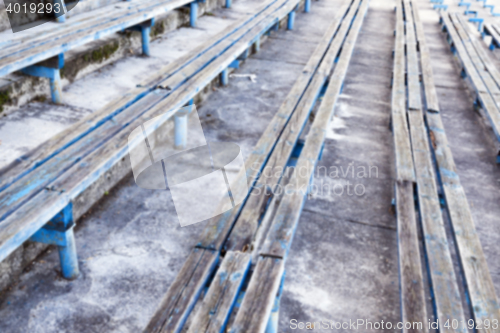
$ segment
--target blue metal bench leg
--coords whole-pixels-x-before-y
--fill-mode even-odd
[[[187,142],[188,119],[187,111],[180,111],[175,114],[174,120],[174,140],[176,149],[185,149]]]
[[[62,96],[60,74],[60,69],[64,67],[64,56],[65,55],[61,54],[57,56],[44,61],[36,65],[30,66],[23,69],[22,70],[23,73],[31,76],[49,78],[50,82],[51,94],[52,102],[56,104],[62,104]]]
[[[227,86],[228,82],[228,70],[227,68],[223,70],[220,75],[220,84],[223,86]]]
[[[192,27],[196,27],[197,14],[198,10],[198,2],[195,1],[190,3],[190,26]]]
[[[79,268],[73,229],[74,225],[73,217],[72,213],[73,209],[72,203],[69,203],[65,208],[42,228],[33,235],[29,240],[46,244],[57,245],[59,254],[62,276],[67,279],[74,279],[78,277],[79,273]]]
[[[150,36],[151,28],[154,24],[154,19],[151,19],[134,26],[127,28],[127,30],[139,31],[141,32],[142,44],[142,51],[143,55],[148,56],[150,56]]]
[[[278,333],[278,325],[279,313],[280,301],[283,289],[284,282],[285,278],[285,273],[284,271],[282,278],[280,287],[272,310],[271,311],[270,317],[268,323],[266,327],[266,333]]]
[[[149,56],[150,56],[150,47],[149,49],[150,41],[150,35],[151,27],[145,27],[141,30],[142,40],[142,50],[144,55]]]
[[[254,47],[254,52],[256,53],[260,51],[260,36],[255,40]]]
[[[310,12],[311,0],[306,0],[305,3],[304,8],[304,12],[308,13]]]
[[[288,14],[287,30],[293,30],[294,23],[295,17],[295,9]]]

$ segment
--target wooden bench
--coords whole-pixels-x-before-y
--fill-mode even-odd
[[[415,207],[416,200],[423,235],[425,255],[435,314],[444,332],[468,332],[467,328],[462,324],[457,327],[452,323],[466,323],[467,316],[462,305],[462,297],[449,248],[445,227],[445,219],[442,214],[438,186],[442,187],[460,263],[462,279],[466,285],[467,297],[475,324],[500,319],[500,310],[494,287],[476,230],[465,192],[460,183],[441,119],[439,105],[434,83],[430,55],[427,47],[417,4],[410,0],[399,0],[395,11],[397,15],[392,104],[392,118],[397,178],[395,184],[401,298],[403,322],[423,322],[423,328],[417,332],[428,332],[427,324],[431,309],[426,309],[424,271],[421,262],[420,244]],[[492,327],[478,331],[485,332],[496,332]],[[407,73],[407,84],[405,84],[405,69]],[[419,77],[421,72],[422,82]]]
[[[64,53],[82,45],[126,29],[142,31],[142,50],[144,55],[149,55],[150,28],[154,25],[154,18],[159,15],[184,6],[190,6],[190,23],[193,28],[196,24],[198,3],[199,0],[147,0],[143,1],[116,4],[91,13],[75,17],[63,24],[58,25],[51,29],[44,29],[42,33],[22,33],[20,37],[14,37],[0,43],[0,77],[19,70],[26,74],[50,79],[51,94],[53,103],[61,103],[61,93],[60,70],[64,65]]]
[[[128,155],[128,137],[132,129],[138,127],[145,121],[158,115],[168,113],[173,117],[176,110],[192,102],[193,98],[218,76],[224,77],[229,66],[237,66],[240,56],[248,53],[248,49],[259,43],[261,36],[277,25],[284,18],[297,8],[298,0],[272,0],[264,3],[251,15],[229,27],[187,55],[168,65],[147,79],[135,89],[46,142],[2,171],[0,182],[0,260],[4,259],[25,241],[29,239],[58,246],[60,255],[63,277],[72,278],[78,276],[78,265],[72,228],[74,224],[72,201]]]
[[[484,49],[480,39],[472,34],[466,21],[459,15],[453,13],[448,15],[442,15],[441,19],[443,26],[443,30],[447,32],[448,38],[452,51],[457,57],[462,68],[462,75],[471,86],[476,101],[475,105],[483,110],[486,117],[489,121],[498,141],[500,141],[500,105],[500,73],[493,63]],[[497,162],[500,162],[500,152],[496,150]]]
[[[246,163],[247,176],[251,190],[245,202],[235,209],[210,220],[183,267],[165,295],[153,317],[144,332],[178,332],[187,328],[187,332],[277,332],[279,304],[284,281],[285,261],[309,187],[309,183],[317,161],[321,155],[327,127],[342,87],[344,78],[354,45],[368,7],[368,0],[354,0],[342,8],[319,44],[287,97],[263,134]],[[304,144],[299,141],[313,107],[324,88],[327,85],[321,104],[309,129]],[[278,187],[284,188],[288,184],[298,184],[295,188],[287,193],[274,191]],[[236,310],[234,321],[229,323],[229,319]],[[206,286],[209,286],[203,297],[199,297]],[[187,318],[191,324],[184,328]],[[192,310],[198,302],[197,311]],[[297,169],[308,171],[298,173]]]
[[[493,51],[495,49],[500,47],[500,35],[498,26],[495,24],[487,23],[484,25],[483,36],[491,36],[491,40],[489,48]]]

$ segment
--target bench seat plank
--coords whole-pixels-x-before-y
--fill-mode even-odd
[[[440,114],[432,113],[427,113],[426,118],[435,158],[440,181],[442,185],[447,209],[453,229],[453,235],[457,244],[459,256],[464,273],[473,313],[476,322],[483,321],[487,319],[491,321],[495,319],[500,321],[500,309],[498,300],[486,260],[476,229],[468,201],[458,175],[457,170],[444,128]],[[432,71],[424,73],[425,91],[435,91],[434,80],[432,79],[433,73]],[[430,67],[430,59],[421,57],[422,65]],[[421,48],[427,49],[423,34]],[[480,52],[480,47],[475,47],[479,52],[480,57],[484,59]]]
[[[207,293],[204,298],[201,306],[195,314],[192,323],[187,332],[190,333],[218,333],[224,331],[228,320],[250,266],[251,260],[250,254],[240,252],[228,251],[224,257],[223,261],[214,278]]]
[[[414,196],[415,182],[406,180],[395,180],[395,197],[397,229],[401,308],[402,322],[416,322],[423,323],[427,322],[427,314],[422,266],[421,262],[420,243],[416,217]],[[410,40],[418,39],[421,52],[421,41],[415,33],[419,31],[419,26],[415,24],[418,11],[414,2],[404,1],[406,20],[407,34],[413,34]],[[396,26],[396,40],[401,40],[404,31],[401,27],[403,20],[401,0],[399,0],[396,9]],[[414,103],[414,108],[421,106],[420,86],[418,82],[408,88],[408,95],[418,99],[419,103]],[[413,54],[412,59],[417,74],[419,69],[416,43],[407,44],[407,54]],[[409,129],[400,127],[396,129],[402,131],[401,135],[406,135],[409,142]],[[421,330],[415,330],[415,332],[424,333],[428,332],[425,323]],[[395,58],[395,67],[401,66],[401,61],[397,62]],[[408,112],[419,112],[418,108]],[[403,329],[405,333],[411,331]]]
[[[213,251],[205,249],[194,248],[188,258],[178,275],[182,279],[176,279],[171,287],[165,295],[158,308],[147,327],[143,332],[146,333],[175,332],[179,332],[187,317],[186,312],[182,311],[186,308],[193,308],[196,299],[192,297],[192,293],[199,293],[210,275],[213,268],[217,263],[219,254]]]
[[[500,90],[494,81],[492,75],[492,73],[488,71],[485,63],[488,59],[481,59],[476,49],[473,45],[472,40],[466,30],[462,25],[462,21],[460,20],[459,16],[451,15],[451,19],[457,32],[466,51],[477,71],[480,77],[483,81],[485,85],[487,90],[492,96],[496,100],[500,93]]]
[[[317,72],[314,76],[312,81],[305,92],[297,107],[282,133],[273,151],[266,164],[265,170],[259,178],[255,187],[249,197],[232,231],[226,244],[227,249],[240,251],[249,246],[252,242],[260,221],[268,203],[270,193],[266,189],[270,189],[274,190],[286,169],[287,164],[297,141],[301,134],[303,129],[307,122],[311,111],[320,93],[333,66],[338,53],[343,43],[354,16],[357,11],[360,4],[359,0],[356,0],[353,4],[344,19],[330,47],[325,55]]]
[[[289,182],[296,184],[293,193],[288,194],[282,199],[268,234],[260,252],[260,256],[268,256],[278,258],[285,258],[290,248],[303,205],[305,201],[310,180],[321,151],[326,136],[327,126],[332,118],[336,103],[339,96],[359,32],[369,5],[369,1],[363,1],[355,18],[341,51],[338,62],[331,77],[325,94],[306,138],[305,144],[297,163],[296,170],[307,170],[307,172],[295,172]]]
[[[138,7],[145,8],[155,4],[154,0],[143,1],[124,3],[114,3],[113,5],[101,7],[72,17],[63,24],[54,23],[44,24],[28,31],[23,31],[13,34],[15,35],[2,33],[1,36],[0,46],[2,46],[0,53],[0,59],[8,55],[31,46],[37,46],[48,41],[48,40],[69,35],[98,24],[102,24],[125,16],[136,11]]]
[[[500,93],[499,87],[500,83],[500,73],[497,69],[488,55],[483,48],[482,42],[475,37],[470,30],[468,24],[461,16],[457,16],[458,23],[460,23],[461,29],[459,29],[467,38],[473,49],[476,53],[479,60],[476,66],[476,69],[480,63],[483,65],[482,70],[487,72],[491,77],[495,81],[490,83],[494,87],[490,89],[490,93],[497,95]]]
[[[407,67],[408,95],[408,106],[409,110],[421,110],[420,82],[420,72],[418,62],[416,38],[412,12],[409,0],[404,0],[403,5],[406,22],[406,33]]]
[[[458,34],[453,24],[447,15],[443,15],[442,18],[443,22],[457,52],[460,60],[470,79],[473,86],[476,91],[478,100],[485,111],[486,116],[489,118],[493,130],[498,140],[500,141],[500,114],[495,101],[490,94],[467,54],[467,52],[461,42]]]
[[[193,1],[190,0],[164,0],[161,2],[157,2],[147,7],[139,9],[135,13],[130,13],[120,18],[102,24],[94,25],[87,29],[70,34],[61,38],[56,38],[38,46],[21,49],[0,59],[0,77],[8,74],[70,50],[87,43],[151,19],[161,14],[183,6]]]
[[[417,220],[415,214],[414,189],[413,182],[405,181],[396,181],[395,188],[396,209],[398,240],[399,268],[400,278],[400,289],[402,321],[424,323],[424,326],[421,332],[429,332],[426,328],[427,314],[422,271],[421,258],[419,246],[419,237],[417,227]]]
[[[329,45],[328,37],[326,42],[321,42],[317,47],[289,93],[280,107],[276,114],[272,119],[254,148],[245,165],[249,185],[250,189],[256,181],[269,156],[273,150],[279,138],[303,95],[322,59]],[[220,249],[225,241],[236,219],[241,210],[232,209],[234,210],[223,214],[219,217],[214,218],[209,221],[207,226],[202,233],[199,241],[197,245],[202,247]],[[348,9],[344,6],[340,11],[341,15]],[[332,30],[335,30],[335,22]]]
[[[420,61],[422,69],[422,79],[424,86],[425,104],[427,111],[434,112],[440,112],[437,94],[435,87],[433,74],[432,73],[432,68],[429,51],[426,44],[425,40],[425,36],[422,23],[420,19],[420,15],[419,13],[418,6],[412,1],[413,11],[413,16],[415,24],[415,28],[416,36],[418,43],[420,55]]]
[[[284,261],[281,259],[260,257],[257,264],[251,281],[246,292],[242,303],[234,321],[229,330],[230,333],[263,333],[268,323],[270,316],[282,279],[284,272]]]
[[[406,113],[406,96],[405,73],[406,62],[405,59],[405,50],[404,23],[401,3],[398,2],[396,9],[396,29],[395,44],[394,59],[391,110],[391,115],[392,131],[394,140],[396,169],[396,174],[397,180],[404,181],[404,180],[411,181],[415,180],[414,168],[409,135]]]
[[[409,120],[412,146],[417,178],[417,190],[420,216],[424,237],[429,273],[431,278],[435,305],[438,318],[445,323],[450,317],[459,321],[465,320],[461,298],[454,269],[441,210],[429,147],[426,130],[421,111],[409,112]],[[455,332],[467,332],[462,327]]]

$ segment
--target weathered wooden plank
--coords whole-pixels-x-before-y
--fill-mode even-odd
[[[169,1],[157,2],[147,6],[118,19],[109,21],[97,26],[94,25],[88,29],[83,29],[67,36],[46,42],[39,46],[20,50],[6,56],[0,60],[0,76],[2,76],[23,68],[72,49],[94,40],[98,39],[139,23],[143,22],[161,14],[182,6],[191,2],[191,0],[167,0]]]
[[[453,42],[453,45],[456,50],[461,62],[477,92],[487,92],[487,89],[479,75],[476,70],[471,60],[467,55],[468,54],[464,47],[458,34],[455,28],[448,15],[442,15],[441,17],[448,33],[450,37]]]
[[[427,45],[425,41],[425,36],[422,24],[419,13],[418,6],[414,1],[412,1],[413,15],[415,25],[415,29],[418,42],[422,72],[422,79],[424,86],[425,103],[427,111],[434,112],[440,112],[437,94],[435,87],[430,56]]]
[[[245,165],[247,172],[249,187],[253,187],[263,168],[269,156],[273,150],[279,137],[292,115],[303,95],[330,44],[332,38],[338,24],[338,22],[333,24],[325,35],[323,41],[318,45],[308,63],[300,75],[276,114],[272,119],[253,150]],[[209,221],[207,226],[201,236],[198,246],[220,249],[241,210],[234,209]],[[339,12],[342,16],[348,7],[342,7]]]
[[[465,318],[460,294],[454,269],[442,216],[428,140],[423,118],[422,111],[415,111],[408,114],[413,154],[417,179],[417,190],[419,207],[429,272],[433,291],[434,301],[438,319],[443,322],[451,318],[455,319],[459,322],[465,322]],[[442,332],[457,332],[466,333],[467,329],[463,326],[456,329],[443,327]]]
[[[479,75],[483,81],[487,89],[495,100],[500,93],[500,89],[498,88],[489,72],[486,69],[486,67],[482,60],[479,56],[477,51],[474,47],[471,39],[466,30],[462,25],[459,16],[451,15],[451,19],[459,35],[467,53],[476,69]]]
[[[492,97],[483,81],[477,71],[461,41],[460,37],[448,16],[444,15],[442,17],[445,26],[457,52],[460,60],[467,73],[471,80],[472,85],[475,87],[479,101],[484,110],[486,115],[489,119],[496,137],[500,142],[500,113],[498,110],[496,101]]]
[[[200,307],[194,315],[192,323],[187,332],[190,333],[200,333],[207,332],[216,333],[223,332],[224,330],[245,278],[250,266],[251,260],[251,255],[247,253],[228,251],[225,255],[221,265],[212,281]]]
[[[392,130],[394,139],[396,170],[397,180],[415,181],[414,167],[409,137],[409,133],[406,114],[406,97],[405,74],[405,50],[404,23],[402,11],[402,3],[398,0],[396,8],[396,29],[393,76],[393,83],[391,107]]]
[[[405,14],[406,25],[406,34],[407,68],[408,92],[408,106],[409,110],[421,110],[420,78],[420,73],[418,61],[416,37],[412,11],[409,0],[404,0],[403,2]]]
[[[332,43],[324,57],[319,68],[305,92],[297,107],[282,133],[266,164],[264,171],[260,176],[237,220],[235,225],[226,243],[227,248],[233,250],[242,250],[250,246],[254,237],[260,221],[270,198],[282,176],[295,145],[307,121],[318,96],[322,89],[329,74],[351,24],[352,19],[357,11],[360,2],[357,0],[353,4],[343,21]],[[266,190],[270,189],[271,193]]]
[[[290,182],[296,186],[282,199],[268,234],[260,252],[261,255],[281,258],[285,258],[289,250],[305,199],[311,178],[325,139],[327,126],[332,117],[334,109],[349,63],[359,31],[363,22],[369,3],[368,1],[363,1],[342,49],[339,59],[320,106],[306,138],[305,144],[297,163],[296,170],[302,171],[294,173]]]
[[[7,40],[3,40],[0,44],[3,48],[0,52],[0,58],[20,50],[20,48],[27,48],[40,45],[48,40],[58,37],[63,37],[83,30],[87,28],[121,18],[137,11],[138,8],[147,8],[155,4],[154,0],[117,4],[103,8],[94,9],[90,12],[80,14],[72,17],[63,24],[52,24],[49,29],[47,26],[38,27],[35,36],[32,30],[28,32],[24,31],[9,35]]]
[[[279,289],[284,271],[284,261],[281,259],[266,257],[261,257],[258,261],[251,281],[246,291],[242,304],[239,309],[234,322],[228,332],[235,333],[262,333],[265,331],[275,299]]]
[[[195,59],[189,64],[174,74],[163,80],[158,85],[166,89],[172,90],[177,88],[207,63],[209,63],[218,57],[221,53],[221,49],[224,50],[230,47],[239,40],[249,31],[260,23],[264,18],[280,9],[290,1],[286,0],[279,0],[274,2],[258,15],[259,19],[252,20],[245,25],[244,28],[240,29],[231,35],[220,41],[216,48],[212,48],[199,57]]]
[[[194,248],[178,275],[180,278],[175,280],[168,290],[151,320],[143,332],[145,333],[168,332],[179,332],[189,313],[186,309],[193,307],[203,286],[210,275],[218,260],[219,253],[205,249]]]
[[[457,245],[459,256],[463,270],[475,320],[483,322],[487,319],[491,321],[495,319],[500,322],[500,310],[498,300],[481,244],[476,231],[469,204],[457,173],[456,166],[447,139],[440,115],[434,114],[427,114],[427,121],[433,142],[434,152],[449,214],[453,229],[453,234]],[[477,332],[494,332],[494,329],[484,329]]]
[[[500,35],[498,32],[498,31],[494,25],[489,23],[485,23],[484,25],[484,29],[487,34],[491,36],[494,41],[496,45],[500,45]]]
[[[457,16],[458,21],[461,26],[461,31],[467,36],[468,40],[472,47],[471,52],[475,51],[477,56],[476,60],[479,62],[475,64],[477,68],[481,68],[489,73],[494,82],[489,81],[485,81],[485,83],[490,83],[493,87],[489,90],[491,94],[499,94],[500,76],[500,72],[499,72],[489,56],[485,51],[483,42],[479,40],[472,34],[467,23],[461,16]]]
[[[400,289],[402,320],[403,322],[418,323],[423,323],[422,329],[410,329],[404,328],[402,332],[428,332],[427,325],[427,314],[423,281],[421,258],[419,247],[419,240],[417,228],[417,223],[415,215],[414,192],[413,183],[408,181],[396,181],[395,190],[398,238]]]
[[[477,322],[500,320],[500,310],[498,300],[480,241],[476,231],[469,204],[457,173],[456,167],[440,115],[427,113],[427,120],[428,130],[432,141],[432,145],[441,181],[450,218],[466,283],[474,317]],[[481,59],[486,56],[481,54],[482,50],[479,45],[474,45]],[[478,332],[493,332],[493,329],[487,329],[483,328]],[[492,64],[483,62],[487,68]]]

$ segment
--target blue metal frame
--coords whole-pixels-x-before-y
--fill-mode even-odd
[[[305,0],[304,8],[304,12],[309,13],[310,11],[311,4],[311,0]]]
[[[32,76],[38,77],[49,78],[50,82],[50,85],[52,102],[56,104],[62,104],[62,96],[60,74],[60,68],[64,67],[64,54],[58,54],[55,68],[37,65],[33,65],[22,69],[22,73]]]
[[[31,241],[54,245],[58,246],[62,276],[67,279],[74,279],[78,277],[79,271],[77,255],[73,229],[74,225],[73,216],[73,206],[71,201],[62,211],[53,218],[43,227],[34,234],[30,239]]]
[[[483,29],[482,28],[484,20],[483,18],[479,18],[475,17],[473,18],[469,18],[469,22],[478,23],[478,31],[481,32],[482,32]]]
[[[190,26],[192,27],[196,27],[196,23],[198,11],[198,2],[196,1],[190,3]]]
[[[143,55],[148,56],[150,56],[150,37],[151,27],[153,27],[155,22],[154,18],[149,20],[148,20],[137,25],[127,28],[127,30],[139,31],[141,32],[142,44],[142,51]]]
[[[192,110],[192,106],[189,110],[185,109],[178,111],[174,116],[174,143],[175,149],[185,149],[187,144],[188,122],[188,115]],[[188,105],[194,105],[194,101],[192,98],[188,103]]]
[[[220,84],[223,86],[227,86],[228,84],[228,70],[226,67],[220,74]]]
[[[295,9],[288,14],[287,29],[289,30],[293,30],[294,23],[295,17]]]

